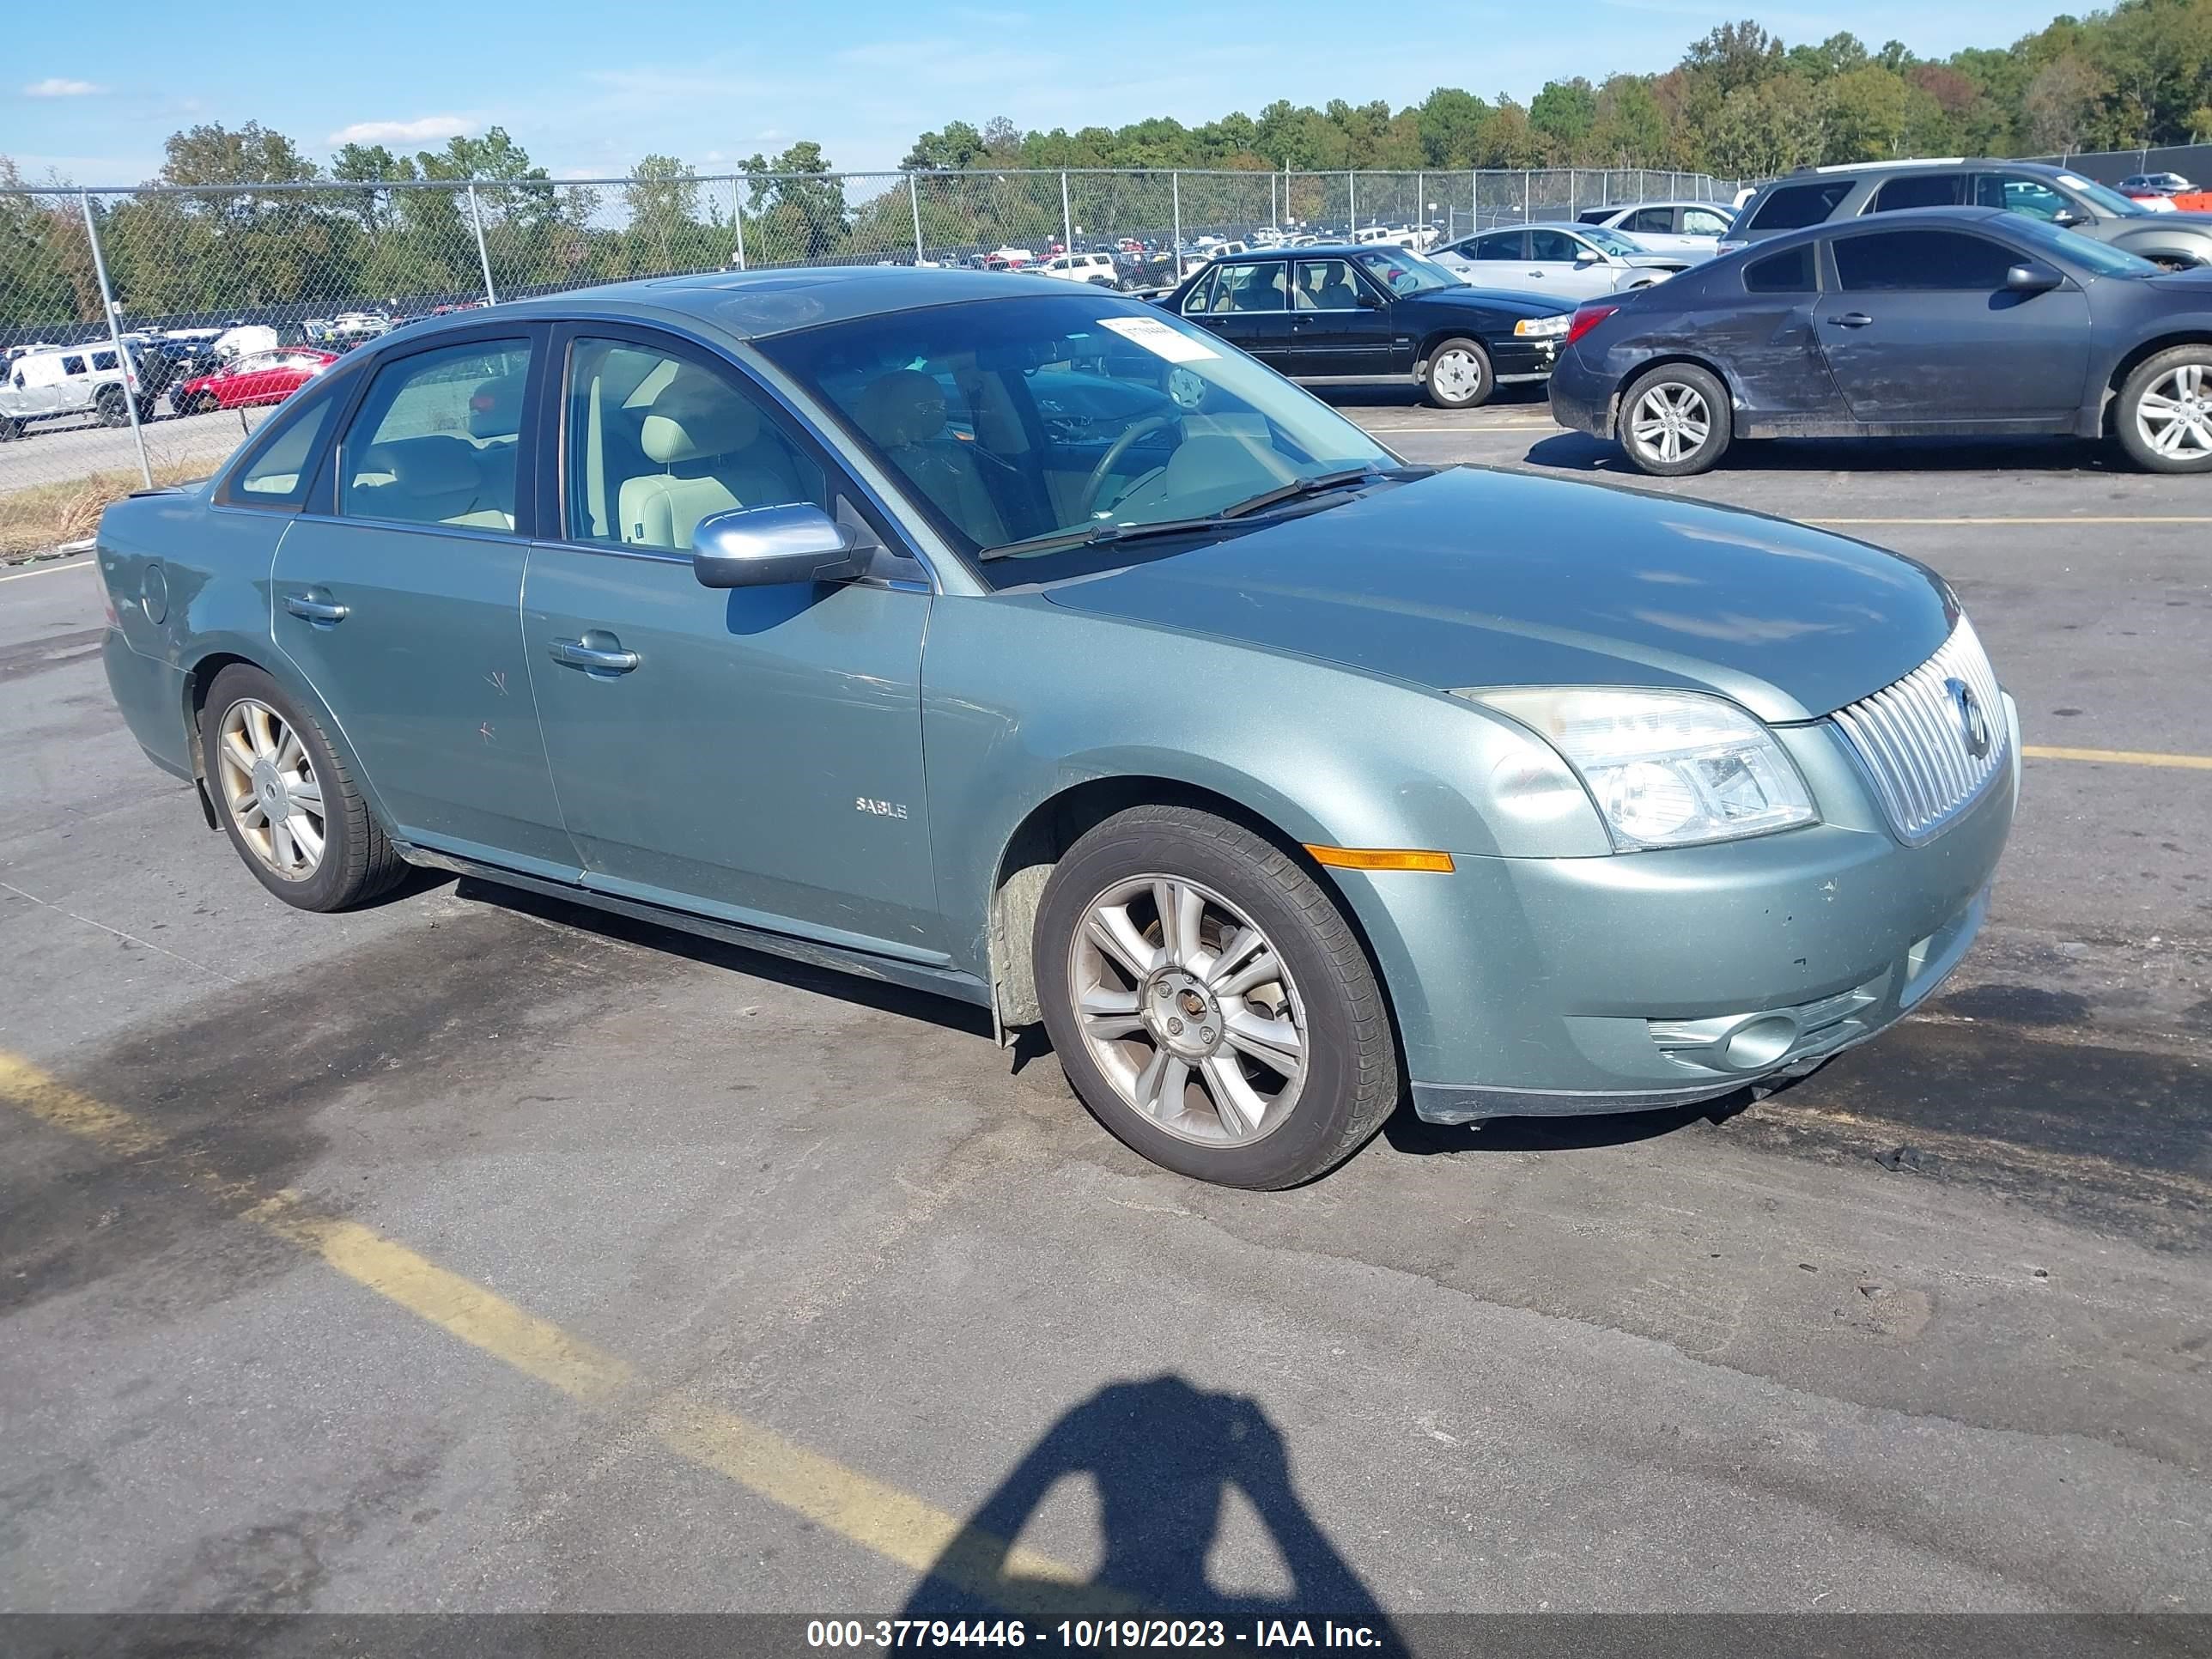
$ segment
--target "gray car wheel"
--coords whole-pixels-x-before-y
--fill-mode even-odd
[[[1428,357],[1423,380],[1427,400],[1438,408],[1461,410],[1480,406],[1494,393],[1496,381],[1490,357],[1480,343],[1469,338],[1453,338],[1440,343]]]
[[[1104,1127],[1150,1159],[1197,1179],[1255,1189],[1290,1187],[1322,1174],[1357,1152],[1397,1103],[1400,1085],[1393,1034],[1381,990],[1360,942],[1331,897],[1293,858],[1248,829],[1192,808],[1149,805],[1116,814],[1081,837],[1057,865],[1039,906],[1034,951],[1043,1022],[1074,1091]]]
[[[2147,470],[2172,473],[2212,472],[2212,344],[2185,344],[2155,354],[2136,367],[2122,385],[2114,414],[2117,434],[2131,459]]]
[[[201,740],[205,785],[224,830],[250,871],[272,893],[294,907],[320,913],[344,909],[386,890],[403,876],[407,867],[375,822],[349,771],[312,712],[304,711],[265,671],[235,664],[216,677],[202,713]]]
[[[1686,476],[1711,469],[1727,449],[1732,435],[1730,407],[1726,390],[1716,375],[1692,364],[1668,364],[1652,370],[1633,381],[1620,399],[1618,434],[1628,459],[1638,470],[1653,476]]]

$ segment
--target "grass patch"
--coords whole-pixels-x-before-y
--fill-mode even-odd
[[[136,468],[95,472],[82,477],[32,486],[0,494],[0,559],[48,551],[58,544],[92,537],[106,506],[144,486]],[[204,459],[156,464],[153,473],[157,484],[180,483],[208,476],[222,461]]]

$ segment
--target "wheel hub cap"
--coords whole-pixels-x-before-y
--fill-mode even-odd
[[[1157,1043],[1192,1060],[1204,1059],[1222,1047],[1223,1021],[1217,1004],[1200,982],[1181,969],[1170,969],[1153,975],[1141,997],[1141,1018]]]

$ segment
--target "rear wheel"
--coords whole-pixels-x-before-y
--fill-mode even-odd
[[[374,821],[352,778],[318,722],[261,669],[237,664],[216,676],[202,714],[201,739],[207,787],[228,836],[249,868],[270,892],[297,908],[322,912],[343,909],[382,892],[398,880],[407,868]]]
[[[27,424],[20,418],[8,417],[0,417],[0,441],[9,441],[26,436],[27,433]]]
[[[1729,444],[1733,432],[1727,391],[1716,376],[1695,365],[1669,364],[1650,371],[1633,382],[1622,398],[1618,431],[1627,458],[1638,470],[1653,476],[1685,476],[1705,471],[1716,465]]]
[[[1490,357],[1481,344],[1473,339],[1455,338],[1443,342],[1431,353],[1426,363],[1424,386],[1428,400],[1437,407],[1455,410],[1473,408],[1486,403],[1495,391],[1495,378]]]
[[[2155,354],[2137,367],[2122,385],[2115,413],[2116,431],[2124,449],[2138,465],[2150,471],[2172,473],[2212,472],[2212,344],[2193,343]]]
[[[1396,1104],[1401,1084],[1384,998],[1361,945],[1330,896],[1290,856],[1245,828],[1192,808],[1150,805],[1118,813],[1082,836],[1057,865],[1039,906],[1035,946],[1038,988],[1047,1030],[1075,1091],[1103,1127],[1153,1162],[1198,1179],[1249,1188],[1285,1188],[1326,1172],[1358,1151]]]
[[[95,398],[95,414],[101,424],[112,428],[129,424],[130,417],[124,392],[120,387],[112,386],[101,388]]]

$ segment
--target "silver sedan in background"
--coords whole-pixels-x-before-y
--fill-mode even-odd
[[[1542,223],[1502,228],[1480,233],[1432,252],[1430,257],[1480,289],[1540,294],[1564,300],[1581,301],[1651,286],[1694,263],[1687,255],[1655,252],[1620,233],[1580,224]]]

